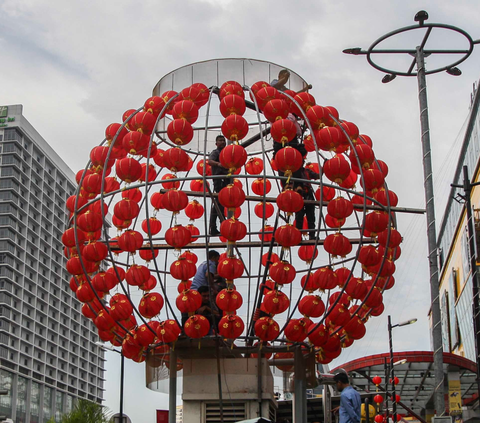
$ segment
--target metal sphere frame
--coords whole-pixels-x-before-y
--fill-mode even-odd
[[[312,185],[320,187],[320,200],[304,200],[308,203],[313,203],[319,206],[315,211],[316,217],[315,240],[302,242],[298,245],[311,245],[315,247],[322,245],[321,233],[335,232],[339,229],[327,228],[324,222],[324,209],[328,203],[324,201],[323,186],[332,187],[348,196],[357,195],[363,197],[363,204],[353,207],[357,226],[342,228],[343,231],[356,230],[360,232],[360,239],[350,239],[353,244],[358,244],[358,250],[345,259],[332,260],[332,256],[327,253],[329,263],[315,267],[312,261],[297,273],[307,272],[307,282],[313,270],[332,265],[341,265],[352,261],[351,273],[339,292],[339,296],[328,307],[330,292],[326,295],[327,307],[320,320],[309,333],[310,334],[324,323],[335,306],[340,303],[341,296],[345,291],[349,282],[354,278],[353,271],[357,263],[361,245],[373,241],[364,235],[364,227],[362,223],[368,210],[381,210],[388,213],[388,226],[387,245],[389,244],[391,227],[396,226],[392,212],[404,212],[423,213],[423,211],[393,207],[390,204],[389,189],[385,180],[386,205],[380,204],[375,198],[368,196],[365,189],[360,193],[350,188],[344,188],[335,184],[324,183],[320,171],[320,181],[309,181]],[[178,312],[174,310],[167,294],[167,271],[168,250],[174,248],[158,242],[166,241],[164,237],[152,236],[149,223],[150,211],[149,194],[151,189],[166,182],[160,178],[160,170],[155,181],[149,181],[149,165],[152,159],[151,155],[153,143],[156,139],[172,147],[171,142],[163,138],[159,131],[152,131],[146,159],[145,182],[129,184],[117,190],[105,193],[105,185],[107,173],[107,166],[103,167],[100,193],[94,198],[89,200],[86,204],[79,206],[80,193],[87,171],[91,167],[92,161],[88,162],[79,181],[71,223],[76,227],[78,218],[87,208],[98,201],[101,206],[106,200],[110,206],[116,195],[124,191],[138,188],[144,190],[140,205],[140,210],[144,209],[147,222],[148,232],[141,250],[151,250],[152,255],[160,250],[166,251],[164,267],[154,257],[151,261],[153,265],[152,274],[157,277],[159,286],[164,298],[167,318],[172,318],[182,327],[177,317]],[[258,274],[247,274],[246,278],[254,283],[248,285],[248,305],[245,325],[246,335],[239,338],[245,341],[245,347],[237,347],[239,351],[244,351],[248,354],[261,351],[263,346],[253,346],[253,341],[258,340],[253,331],[255,310],[259,309],[262,302],[264,283],[268,276],[268,270],[273,249],[276,245],[274,235],[271,241],[252,242],[251,236],[269,233],[251,231],[247,234],[249,241],[234,245],[228,244],[211,243],[208,233],[208,220],[204,213],[205,234],[197,237],[206,239],[203,245],[190,244],[184,249],[204,248],[207,256],[210,248],[225,246],[231,252],[236,249],[239,258],[244,261],[238,248],[248,248],[251,259],[252,248],[260,247],[259,258],[263,256],[264,246],[268,249],[268,261],[262,272],[262,264],[260,260]],[[151,332],[155,332],[130,298],[130,285],[121,281],[117,265],[128,267],[133,263],[129,254],[125,263],[113,256],[119,249],[111,244],[112,238],[109,234],[109,227],[106,211],[100,206],[100,213],[103,220],[101,242],[105,242],[108,248],[107,262],[111,263],[119,281],[118,286],[126,295],[134,311],[141,321]],[[239,176],[245,180],[261,177],[275,181],[279,192],[281,192],[279,181],[287,180],[287,176],[277,176],[272,167],[267,174],[267,163],[271,165],[270,158],[266,153],[271,150],[266,146],[267,139],[262,129],[261,112],[254,95],[252,97],[258,122],[250,126],[258,125],[261,147],[261,152],[265,166],[261,175],[253,175],[243,174]],[[212,200],[219,195],[206,188],[208,181],[226,176],[207,176],[205,167],[201,176],[189,176],[189,171],[184,175],[168,180],[168,182],[180,182],[183,191],[183,184],[190,180],[203,179],[203,192],[184,191],[189,197],[202,197],[205,212],[210,208],[207,200]],[[285,323],[279,332],[278,337],[266,351],[284,351],[287,340],[282,334],[289,321],[293,318],[305,290],[303,285],[296,301],[292,295]],[[199,130],[205,130],[204,147],[203,153],[190,151],[184,146],[176,146],[195,156],[192,169],[197,159],[207,160],[207,143],[208,119],[212,98],[216,87],[210,87],[205,126]],[[351,313],[351,319],[359,314],[361,309],[374,290],[388,256],[387,248],[385,250],[378,271],[365,297],[355,301],[356,310]],[[339,120],[330,114],[331,118],[346,137],[358,167],[361,171],[359,179],[365,187],[363,168],[353,142]],[[306,113],[295,99],[286,93],[281,93],[296,105],[301,112],[314,140],[315,154],[319,168],[322,169],[320,159],[326,160],[315,141],[314,132],[307,118]],[[118,136],[132,118],[144,108],[140,107],[121,124],[110,143],[105,163],[109,161]],[[88,273],[85,263],[80,253],[80,264],[83,270],[85,281],[94,292],[95,297],[108,314],[108,310],[93,286],[91,277]],[[265,194],[261,196],[250,196],[248,190],[250,185],[246,184],[248,212],[247,220],[251,221],[250,201],[261,202],[273,202],[277,199],[269,197]],[[166,103],[159,115],[155,124],[156,129],[160,120],[165,118],[165,112],[171,103],[175,101],[176,95]],[[278,226],[279,218],[290,220],[277,208],[273,234]],[[215,333],[215,338],[227,351],[232,347],[223,341],[222,337]],[[177,353],[170,350],[170,369],[175,366]],[[301,352],[301,347],[309,347],[303,342],[294,342],[292,348]],[[132,334],[133,330],[127,328],[120,322],[116,322],[125,334]],[[75,231],[75,244],[78,252],[82,249],[77,231]],[[152,344],[146,348],[146,357],[153,350],[160,344]],[[250,297],[251,289],[256,289],[252,308],[250,308]],[[140,222],[137,215],[130,229],[135,229]],[[171,383],[174,388],[175,372],[171,370]],[[336,335],[342,330],[343,326],[335,329],[331,335]],[[365,323],[370,314],[369,310],[361,320]],[[266,220],[263,216],[260,227],[265,228]],[[171,226],[177,218],[174,213],[170,221]],[[380,291],[384,293],[389,275]],[[243,90],[251,93],[249,86],[244,86]],[[165,193],[169,189],[160,189],[159,193]],[[244,263],[246,272],[251,268]],[[259,152],[249,152],[250,157]],[[97,313],[87,302],[93,313]],[[106,138],[101,145],[107,145]],[[371,201],[373,205],[367,205],[367,201]],[[286,250],[282,250],[280,259]],[[290,294],[292,291],[292,284],[290,284]],[[376,157],[374,162],[379,166]],[[359,139],[364,140],[360,134]],[[253,279],[257,279],[256,285]],[[249,261],[251,267],[253,262]]]

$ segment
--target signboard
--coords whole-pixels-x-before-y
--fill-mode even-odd
[[[462,414],[461,391],[461,385],[460,380],[448,380],[449,396],[449,412],[450,416],[458,415]]]
[[[8,117],[8,106],[0,106],[0,128],[9,126],[8,125],[8,122],[12,122],[15,121],[15,117]]]

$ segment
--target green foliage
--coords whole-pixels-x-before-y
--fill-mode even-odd
[[[110,420],[110,412],[106,408],[101,406],[100,404],[82,399],[79,399],[76,404],[73,410],[69,413],[62,416],[61,423],[108,423]],[[55,423],[53,418],[47,423]]]

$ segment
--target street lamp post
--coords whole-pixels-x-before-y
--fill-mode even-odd
[[[121,357],[120,381],[120,392],[119,405],[120,413],[119,411],[120,417],[120,423],[124,423],[123,400],[124,402],[124,364],[125,358],[122,350],[118,350],[112,347],[100,342],[96,342],[96,346],[97,345],[101,348],[118,353]]]
[[[383,83],[391,82],[398,76],[416,76],[418,84],[423,161],[424,183],[426,210],[428,248],[432,321],[435,377],[434,400],[437,414],[442,416],[445,412],[442,333],[441,316],[439,298],[439,287],[436,233],[433,182],[426,84],[426,75],[445,71],[449,74],[455,76],[461,75],[461,71],[456,67],[470,56],[473,51],[474,45],[479,44],[480,40],[473,40],[469,34],[461,29],[450,25],[435,23],[427,24],[428,12],[421,11],[416,14],[414,19],[418,24],[397,29],[384,35],[378,39],[365,51],[358,47],[344,50],[345,54],[365,55],[370,65],[386,74],[382,79]],[[462,35],[468,43],[468,48],[460,49],[429,49],[425,48],[433,29],[446,30]],[[413,49],[382,49],[376,47],[384,41],[399,34],[419,30],[424,32],[421,43]],[[407,71],[402,71],[387,69],[377,64],[372,57],[379,54],[407,54],[414,57]],[[425,70],[424,57],[432,55],[445,55],[459,55],[459,59],[444,66],[429,70]],[[417,70],[414,70],[416,64]]]
[[[398,363],[394,363],[393,351],[393,347],[392,328],[399,327],[409,325],[415,323],[418,319],[411,319],[407,321],[398,324],[392,325],[391,321],[391,317],[392,316],[388,315],[388,323],[389,343],[390,361],[389,370],[389,374],[386,381],[388,392],[388,387],[389,379],[391,379],[392,395],[392,403],[393,419],[394,423],[398,422],[397,421],[397,413],[396,386],[394,380],[395,376],[394,371],[394,366]]]

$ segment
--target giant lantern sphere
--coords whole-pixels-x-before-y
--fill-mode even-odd
[[[222,71],[201,81],[204,72],[195,71],[201,64],[188,65],[189,84],[175,71],[159,82],[143,104],[118,108],[118,122],[106,126],[105,137],[90,153],[85,150],[86,168],[77,173],[78,190],[65,201],[71,224],[62,236],[67,270],[72,276],[70,287],[82,305],[82,313],[96,324],[100,338],[122,347],[125,357],[141,362],[146,358],[148,350],[163,351],[186,338],[197,339],[212,335],[235,341],[235,345],[255,345],[254,355],[268,342],[269,348],[299,343],[308,344],[320,363],[328,363],[356,340],[368,335],[368,320],[384,312],[384,298],[394,286],[402,236],[396,227],[395,210],[399,198],[387,185],[388,166],[375,155],[375,141],[360,132],[361,122],[346,122],[341,110],[320,103],[314,92],[300,92],[307,83],[292,70],[286,92],[270,86],[268,74],[263,75],[263,62],[247,61],[259,72],[237,72],[242,81]],[[222,254],[216,270],[227,283],[206,298],[191,287],[195,274],[213,248]],[[212,301],[223,313],[214,325],[201,314],[201,306]],[[218,160],[209,159],[219,135],[226,137],[226,145],[218,154]],[[209,226],[213,209],[220,218],[218,233]],[[270,64],[276,73],[284,67]],[[317,181],[307,169],[321,175]],[[263,76],[251,81],[249,74]]]

